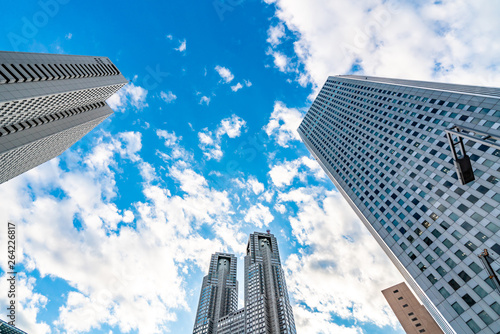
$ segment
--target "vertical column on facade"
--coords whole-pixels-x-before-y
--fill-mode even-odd
[[[272,254],[268,240],[264,239],[261,239],[260,244],[263,257],[264,273],[265,284],[266,286],[267,306],[270,316],[271,327],[273,333],[279,334],[280,332],[279,318],[277,312],[277,303],[275,287],[274,281],[275,281],[274,275],[273,271],[274,271],[271,260],[271,254]]]

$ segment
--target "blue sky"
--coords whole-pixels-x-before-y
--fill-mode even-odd
[[[64,154],[0,186],[0,222],[15,221],[19,232],[19,309],[17,324],[30,333],[191,333],[202,279],[206,273],[211,254],[220,250],[235,253],[239,258],[239,282],[243,284],[243,257],[249,232],[270,230],[277,236],[299,333],[403,333],[379,291],[403,280],[307,151],[295,131],[327,75],[355,73],[492,86],[499,85],[498,5],[487,1],[404,1],[360,0],[350,2],[329,0],[248,0],[116,2],[63,0],[37,1],[26,0],[22,5],[4,4],[0,32],[0,50],[108,56],[130,83],[108,101],[116,113]],[[0,258],[0,273],[3,277],[7,259]],[[5,291],[5,280],[0,277],[0,291]],[[7,302],[6,296],[0,294],[0,306]]]

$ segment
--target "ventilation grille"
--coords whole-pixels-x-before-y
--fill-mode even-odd
[[[55,64],[29,63],[20,64],[4,63],[0,64],[0,84],[51,80],[98,77],[119,75],[120,71],[112,64],[104,64],[102,61],[94,64],[61,64],[63,63]]]

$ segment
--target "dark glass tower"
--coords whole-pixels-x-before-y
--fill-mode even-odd
[[[500,272],[500,150],[478,141],[473,131],[492,134],[487,140],[499,146],[492,138],[500,138],[500,89],[494,88],[360,76],[335,76],[328,79],[306,115],[298,130],[303,142],[404,277],[444,332],[465,334],[482,333],[494,334],[500,332],[500,294],[478,256],[485,249],[490,250],[492,271]],[[473,129],[467,132],[473,140],[465,140],[465,147],[474,168],[475,180],[466,184],[459,181],[446,133],[453,125]]]
[[[128,82],[107,57],[80,56],[13,52],[0,52],[0,184],[59,155],[67,149],[113,113],[105,101]]]

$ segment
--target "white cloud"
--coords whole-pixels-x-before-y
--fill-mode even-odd
[[[376,0],[367,0],[352,2],[324,0],[301,1],[297,0],[265,0],[276,5],[276,15],[294,36],[294,55],[302,65],[298,80],[303,86],[310,82],[316,87],[322,86],[328,75],[346,74],[351,72],[353,65],[359,65],[366,74],[378,76],[496,86],[500,85],[500,61],[496,55],[500,52],[500,44],[496,33],[500,30],[500,23],[495,16],[500,10],[500,3],[484,0],[471,2],[463,1],[443,1],[403,2]],[[275,64],[280,70],[294,71],[286,68],[285,57],[273,51]],[[268,41],[272,46],[276,45],[276,39],[272,38],[276,28],[271,26]]]
[[[223,153],[221,147],[222,136],[226,135],[230,138],[235,138],[240,136],[242,131],[246,126],[246,121],[238,116],[233,114],[231,117],[223,119],[220,124],[214,132],[210,131],[206,128],[201,132],[198,133],[198,138],[200,142],[199,146],[203,151],[204,155],[209,159],[221,160]]]
[[[160,93],[160,97],[167,103],[171,103],[177,99],[177,96],[170,91],[166,92],[161,91]]]
[[[271,26],[268,30],[268,37],[267,42],[273,46],[273,47],[278,45],[281,43],[281,39],[285,36],[285,29],[284,24],[280,22],[280,23],[275,26]]]
[[[274,65],[282,72],[287,72],[288,70],[290,61],[286,55],[280,52],[276,51],[271,51],[271,50],[267,53],[274,57]]]
[[[35,279],[27,277],[25,273],[19,272],[15,278],[16,303],[15,326],[21,329],[28,333],[47,334],[51,333],[49,325],[44,322],[36,322],[37,315],[40,310],[46,307],[48,300],[48,298],[40,293],[34,292],[35,284]],[[0,305],[2,305],[2,320],[9,322],[12,320],[6,317],[7,312],[5,309],[12,299],[7,299],[7,293],[10,289],[10,283],[6,280],[11,278],[11,275],[6,274],[0,276],[0,291],[5,292],[0,295]],[[3,244],[7,245],[7,240],[2,240]],[[20,255],[18,250],[17,256]]]
[[[180,44],[178,48],[175,48],[176,51],[183,52],[186,50],[186,39],[183,40],[178,42],[180,42]]]
[[[239,89],[243,88],[242,84],[240,83],[235,84],[237,85],[231,86],[231,88],[233,92],[237,92]]]
[[[202,96],[199,103],[200,105],[203,104],[207,105],[208,106],[210,102],[211,98],[206,96]]]
[[[224,81],[227,83],[231,82],[234,78],[234,76],[228,68],[222,67],[218,65],[215,68],[215,69]]]
[[[291,202],[298,206],[298,212],[289,218],[294,235],[302,246],[307,246],[309,251],[305,253],[292,254],[286,261],[288,287],[298,305],[303,303],[320,314],[304,314],[299,326],[298,331],[308,331],[309,319],[321,318],[329,322],[333,314],[345,319],[355,319],[362,322],[371,322],[378,326],[396,326],[397,322],[380,291],[404,280],[373,238],[364,227],[339,193],[335,191],[326,191],[322,187],[297,188],[278,195],[283,202]],[[357,329],[351,329],[356,333]]]
[[[165,147],[169,149],[168,153],[163,153],[161,156],[166,160],[171,160],[182,159],[187,162],[190,162],[192,159],[192,153],[186,151],[184,147],[180,143],[182,137],[176,136],[175,132],[169,132],[165,130],[157,130],[156,133],[158,137],[165,140],[164,143]]]
[[[71,34],[73,33],[69,33],[65,35],[65,37],[66,39],[71,40],[73,35]]]
[[[259,182],[255,177],[250,177],[248,180],[248,184],[249,184],[253,192],[257,195],[263,192],[265,188],[263,183]]]
[[[188,311],[185,270],[206,269],[210,255],[214,250],[244,252],[246,235],[239,232],[242,223],[233,223],[231,205],[226,191],[213,190],[203,176],[191,168],[185,156],[170,154],[168,177],[179,186],[180,191],[173,197],[168,189],[150,183],[159,177],[155,170],[137,155],[141,148],[140,134],[126,132],[112,137],[107,133],[97,142],[93,150],[84,156],[72,155],[71,169],[63,170],[58,163],[67,155],[52,160],[0,186],[0,221],[17,221],[20,232],[18,258],[31,270],[37,270],[41,277],[62,278],[72,289],[63,296],[64,302],[59,309],[59,316],[51,326],[56,332],[75,333],[101,329],[102,325],[116,326],[121,332],[162,333],[169,331],[169,325],[177,319],[176,313],[180,310]],[[36,283],[33,277],[28,281],[22,278],[17,282],[21,292],[19,322],[30,333],[50,333],[50,328],[42,322],[36,323],[37,315],[47,302],[47,297],[32,292]],[[120,209],[112,201],[117,195],[115,175],[124,164],[134,164],[144,177],[143,189],[144,201],[133,204],[131,208]],[[175,133],[158,130],[157,135],[165,141],[165,148],[169,150],[183,150]],[[199,228],[212,228],[215,238],[207,239],[200,236]],[[116,226],[121,221],[127,223],[136,222],[134,229],[128,225]],[[82,226],[76,229],[72,223],[77,216]],[[66,196],[61,198],[52,196],[53,189]],[[0,243],[4,244],[6,234],[0,234]],[[5,268],[5,258],[0,258],[0,265]],[[0,287],[6,283],[2,276]]]
[[[244,218],[244,221],[248,223],[253,223],[257,228],[261,228],[269,225],[269,223],[273,221],[275,217],[271,213],[268,207],[258,203],[258,204],[251,206]]]
[[[170,40],[174,39],[173,38],[173,35],[169,34],[165,36],[167,37],[166,38]]]
[[[325,179],[326,175],[319,165],[314,159],[305,156],[292,161],[280,163],[274,163],[269,173],[269,175],[274,185],[279,188],[291,185],[294,179],[298,176],[302,183],[305,183],[308,175],[312,172],[317,180]],[[304,171],[303,166],[307,167],[309,169]]]
[[[247,87],[251,87],[252,86],[252,82],[251,82],[248,80],[244,80],[244,82]]]
[[[293,309],[296,327],[298,332],[330,334],[364,334],[364,331],[359,327],[345,327],[332,322],[332,318],[328,312],[313,312],[300,305],[296,305]]]
[[[129,104],[138,110],[141,110],[148,106],[146,99],[148,92],[147,90],[139,86],[135,86],[134,83],[130,82],[113,95],[106,101],[111,108],[115,111],[124,112]]]
[[[264,128],[268,136],[274,138],[279,145],[283,147],[288,147],[288,142],[300,139],[297,130],[305,114],[295,109],[286,107],[283,102],[277,101],[274,106],[274,109],[271,115],[268,123]]]

